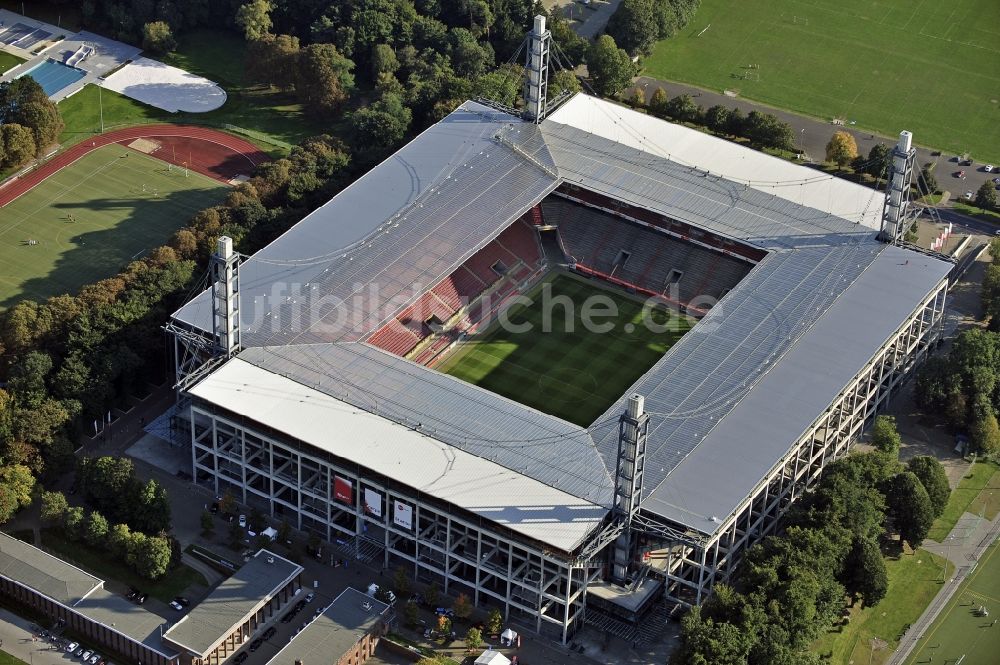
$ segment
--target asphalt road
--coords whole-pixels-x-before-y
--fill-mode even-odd
[[[686,84],[640,76],[636,80],[636,86],[643,89],[648,100],[657,88],[664,88],[670,97],[685,94],[691,95],[697,103],[706,109],[717,104],[732,108],[738,108],[745,113],[754,110],[771,113],[791,125],[796,136],[796,145],[810,161],[823,161],[825,154],[825,146],[835,131],[846,131],[852,134],[857,142],[859,154],[866,155],[876,143],[895,145],[899,136],[887,137],[856,129],[850,126],[835,126],[830,123],[744,99],[731,97]],[[1000,176],[997,172],[989,174],[983,170],[984,164],[974,162],[972,166],[959,166],[955,154],[936,154],[933,150],[918,146],[916,160],[918,167],[928,163],[936,164],[934,171],[940,189],[951,192],[953,199],[958,199],[967,191],[975,192],[983,182]],[[953,177],[953,172],[963,170],[967,173],[964,181]],[[919,143],[919,136],[913,138]]]

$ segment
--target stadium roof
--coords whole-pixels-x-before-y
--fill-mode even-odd
[[[614,405],[586,431],[468,385],[355,342],[436,283],[558,185],[575,185],[766,250],[768,255],[709,314],[628,391],[644,394],[652,422],[646,468],[644,509],[708,534],[715,529],[709,517],[726,518],[844,386],[845,372],[858,370],[950,270],[948,262],[878,243],[875,231],[885,197],[879,192],[585,95],[577,95],[537,126],[468,102],[241,266],[243,347],[287,347],[244,351],[239,360],[268,371],[259,375],[232,361],[215,374],[240,372],[237,382],[276,389],[266,376],[269,371],[330,398],[329,417],[346,420],[349,405],[408,427],[420,422],[419,440],[431,437],[453,449],[608,508],[621,402]],[[303,321],[290,315],[290,303],[262,306],[260,297],[286,278],[305,282],[309,296],[344,301],[370,281],[377,296],[350,307],[351,325],[328,331],[331,317]],[[263,424],[305,431],[323,448],[326,439],[303,418],[260,404],[254,417]],[[403,449],[372,443],[382,453],[358,461],[400,480],[407,466],[392,466]],[[177,312],[178,320],[208,330],[207,293]],[[191,392],[222,401],[235,388],[212,376]],[[768,405],[797,404],[797,413],[783,416],[747,410],[751,397]],[[842,359],[828,352],[845,329],[853,332]],[[590,473],[598,485],[588,493],[576,480]],[[559,444],[534,448],[551,431]],[[891,306],[872,306],[876,297],[893,301]],[[373,421],[360,418],[358,428],[374,428]],[[473,498],[458,494],[449,494],[457,504]],[[269,309],[265,322],[247,320]],[[311,407],[288,403],[293,412]],[[241,413],[241,400],[227,399]]]
[[[315,362],[322,371],[323,363],[341,357],[339,345],[325,345],[325,350],[338,354],[322,358],[323,348],[302,357],[308,362],[289,366],[281,355],[266,361],[261,359],[275,349],[244,351],[253,361],[284,369],[293,379],[246,361],[241,353],[190,390],[192,395],[388,477],[428,495],[451,503],[528,537],[568,552],[578,545],[606,515],[608,510],[524,474],[524,460],[517,472],[439,440],[440,436],[432,431],[396,422],[335,397],[342,390],[328,385],[337,381],[335,373],[328,382],[313,388],[306,384],[318,375],[302,365]],[[455,401],[439,405],[444,416],[463,417]],[[395,399],[401,400],[411,394],[403,386]],[[536,431],[525,425],[527,436]],[[496,436],[506,436],[499,427]],[[534,447],[520,443],[521,448]]]
[[[288,665],[338,662],[364,635],[371,633],[388,608],[385,604],[349,586],[329,605],[320,616],[313,620],[286,645],[267,662],[277,665]]]
[[[266,550],[261,550],[231,576],[226,579],[162,636],[165,640],[187,650],[196,657],[202,658],[215,649],[220,642],[281,590],[290,581],[303,570],[301,566]]]

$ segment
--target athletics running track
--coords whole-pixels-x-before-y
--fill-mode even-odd
[[[194,126],[162,124],[132,127],[100,134],[81,142],[58,154],[38,167],[0,186],[0,207],[6,205],[61,169],[73,163],[96,148],[116,143],[128,142],[141,138],[163,138],[168,142],[186,138],[185,147],[180,155],[153,154],[156,158],[184,166],[190,159],[192,169],[226,183],[236,173],[251,175],[256,165],[268,160],[269,156],[249,141],[217,130]],[[229,178],[220,176],[217,168],[223,158],[226,163],[226,170],[232,172]]]

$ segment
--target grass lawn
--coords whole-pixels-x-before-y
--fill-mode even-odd
[[[998,545],[994,543],[939,616],[912,653],[906,663],[955,663],[964,656],[963,665],[973,665],[981,663],[996,663],[1000,652],[1000,627],[992,625],[1000,604],[1000,558]],[[981,606],[986,606],[990,613],[990,617],[978,617],[975,611]]]
[[[1000,224],[1000,213],[993,211],[985,211],[976,206],[969,203],[961,199],[957,199],[952,202],[953,207],[958,211],[966,215],[988,222],[996,224]]]
[[[130,587],[140,589],[161,600],[168,603],[178,595],[183,595],[186,589],[192,585],[209,586],[204,575],[183,564],[170,571],[159,580],[151,581],[141,577],[123,565],[120,561],[113,559],[103,552],[84,543],[67,540],[60,531],[53,529],[42,529],[42,544],[61,558],[79,567],[104,580],[113,580]]]
[[[4,651],[0,651],[0,665],[26,665],[28,664],[19,659]]]
[[[694,20],[679,35],[658,44],[644,64],[647,75],[699,85],[715,90],[738,90],[740,96],[824,119],[842,118],[894,138],[901,129],[913,130],[917,143],[957,153],[968,151],[978,160],[1000,162],[1000,124],[997,119],[1000,90],[1000,4],[994,0],[952,0],[948,2],[912,2],[876,0],[703,0]]]
[[[219,202],[226,194],[228,188],[213,180],[191,171],[186,176],[176,167],[168,172],[166,163],[118,145],[98,148],[52,176],[2,209],[0,225],[0,307],[7,307],[26,297],[36,300],[63,293],[73,293],[81,286],[114,274],[132,258],[165,242],[175,230],[187,222],[194,212]],[[28,239],[37,241],[38,245],[27,245]]]
[[[833,654],[828,661],[831,665],[844,665],[864,663],[883,663],[887,661],[905,628],[919,617],[941,587],[941,568],[945,560],[924,550],[918,550],[913,554],[886,561],[889,578],[889,587],[885,598],[875,607],[862,609],[852,608],[850,623],[826,634],[814,644],[813,651],[822,655]],[[872,654],[871,647],[874,638],[888,643],[878,648]],[[955,568],[948,562],[946,576]]]
[[[568,275],[558,275],[553,279],[547,279],[530,293],[533,303],[514,307],[508,317],[511,324],[531,326],[527,332],[511,332],[497,322],[486,331],[463,343],[438,369],[446,373],[579,425],[589,425],[640,376],[666,352],[693,324],[692,319],[661,309],[653,310],[652,319],[666,330],[654,331],[643,325],[642,303]],[[611,330],[602,334],[585,328],[582,322],[583,304],[587,299],[599,295],[617,311],[613,316],[593,320],[597,323],[613,324]],[[564,308],[555,299],[567,296],[573,303],[572,323],[568,326]],[[551,312],[550,332],[543,324],[546,312]]]
[[[0,75],[20,64],[24,62],[24,59],[18,57],[3,51],[0,51]]]
[[[58,107],[63,118],[65,126],[59,140],[63,145],[72,145],[101,131],[101,119],[103,110],[104,130],[110,130],[125,126],[163,122],[175,122],[177,114],[172,114],[138,102],[113,91],[99,88],[92,84],[86,86],[74,95],[59,102]]]
[[[996,514],[997,502],[1000,498],[1000,466],[992,462],[980,462],[975,464],[952,492],[945,510],[932,526],[927,537],[937,542],[942,542],[955,526],[961,516],[966,512],[973,512],[977,514],[984,504]],[[985,492],[985,497],[979,503],[975,503],[980,495]],[[995,489],[997,496],[992,496]]]

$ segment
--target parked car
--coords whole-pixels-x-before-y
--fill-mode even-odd
[[[992,179],[993,184],[1000,186],[1000,177],[997,177]]]
[[[238,520],[238,524],[240,528],[246,528],[247,526],[247,519],[245,514],[240,514]]]
[[[262,644],[262,638],[257,638],[251,642],[249,648],[250,652],[255,652]]]
[[[293,610],[284,615],[281,619],[281,623],[288,623],[295,617],[296,612]]]
[[[213,514],[217,514],[220,510],[220,506],[218,502],[213,502],[210,507],[209,511]]]
[[[81,657],[86,649],[84,649],[86,648],[81,646],[79,647],[78,647],[74,653],[73,652],[74,657]]]
[[[953,173],[954,177],[957,178],[962,179],[960,178],[965,178],[966,174],[964,170],[960,170]]]
[[[244,651],[236,655],[234,662],[235,665],[241,665],[248,657],[248,652]]]
[[[315,595],[312,591],[305,596],[305,603],[310,603],[315,597]]]
[[[68,653],[72,653],[79,647],[79,643],[75,642],[71,642],[65,647],[65,651]]]
[[[136,599],[137,604],[143,604],[146,600],[148,598],[148,594],[142,591]]]
[[[974,194],[971,190],[964,192],[964,198],[967,200],[971,200],[974,198]]]
[[[185,607],[179,603],[175,601],[172,601],[169,603],[171,607],[177,611],[182,611]]]
[[[93,653],[93,651],[89,650],[84,651],[84,652],[81,657],[84,662],[89,661],[90,658]]]
[[[268,640],[272,638],[276,634],[276,630],[274,627],[270,627],[263,633],[262,638],[264,640]]]
[[[94,653],[88,660],[89,664],[92,665],[97,665],[98,661],[102,659],[101,658],[100,654]]]
[[[986,173],[990,173],[994,171],[994,165],[990,164],[988,164],[984,166],[984,170]]]
[[[178,596],[172,599],[183,607],[189,607],[190,601],[184,597]]]
[[[434,610],[437,615],[442,615],[450,619],[454,617],[454,610],[449,608],[442,607],[438,607]]]
[[[128,600],[133,601],[139,596],[140,592],[136,589],[130,588],[127,596],[126,597]]]

